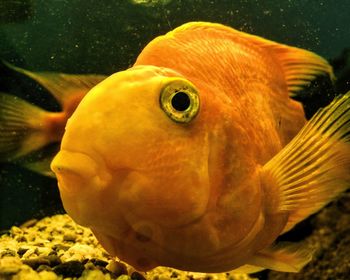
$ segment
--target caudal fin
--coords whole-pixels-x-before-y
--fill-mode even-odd
[[[0,93],[0,161],[10,161],[36,150],[44,146],[50,142],[50,139],[47,137],[46,128],[47,130],[46,121],[49,112],[42,109],[23,100],[16,96]]]
[[[264,186],[276,195],[272,201],[275,201],[275,207],[271,211],[279,211],[288,212],[289,216],[288,221],[283,232],[290,230],[295,224],[319,210],[350,186],[350,91],[343,96],[337,97],[331,104],[317,112],[292,141],[264,166],[262,172],[262,181]]]
[[[64,110],[66,106],[71,106],[71,100],[76,99],[81,100],[91,88],[106,78],[107,76],[102,75],[90,74],[69,74],[54,72],[34,72],[21,68],[15,66],[4,61],[3,62],[7,67],[32,79],[40,84],[50,92],[56,99]]]
[[[48,112],[15,96],[0,92],[0,162],[9,161],[23,166],[28,169],[38,172],[47,176],[53,176],[49,166],[53,155],[57,149],[54,149],[48,153],[41,151],[41,148],[51,143],[60,143],[66,122],[81,100],[91,88],[101,81],[107,76],[90,74],[79,75],[51,72],[34,72],[20,68],[3,61],[6,66],[15,71],[33,79],[44,87],[55,97],[62,107],[62,112]]]

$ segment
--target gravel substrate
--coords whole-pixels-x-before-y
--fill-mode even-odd
[[[51,217],[47,217],[39,221],[35,220],[29,221],[20,227],[13,226],[10,230],[2,234],[0,238],[0,280],[39,280],[74,279],[85,280],[89,279],[100,280],[106,279],[131,280],[137,280],[150,279],[154,280],[177,279],[202,279],[208,280],[212,279],[221,280],[227,279],[234,280],[244,280],[255,279],[243,274],[230,274],[226,273],[216,274],[205,274],[184,272],[168,268],[159,267],[145,274],[138,273],[129,266],[112,258],[99,244],[89,229],[80,226],[74,223],[68,215],[56,215]]]
[[[102,280],[106,279],[131,280],[142,280],[146,279],[157,280],[175,279],[192,280],[196,279],[211,280],[244,280],[257,279],[244,274],[205,274],[185,272],[163,267],[159,267],[145,274],[138,273],[129,266],[112,258],[99,244],[90,230],[75,224],[68,215],[57,215],[52,217],[47,217],[39,221],[32,220],[19,227],[14,226],[0,236],[0,280],[41,280],[72,279],[86,280],[91,279]],[[305,246],[310,246],[316,250],[313,260],[298,273],[286,273],[267,271],[257,274],[258,279],[266,280],[348,280],[350,273],[350,192],[344,194],[336,201],[306,221],[302,223],[286,236],[287,240],[297,242],[303,240]]]

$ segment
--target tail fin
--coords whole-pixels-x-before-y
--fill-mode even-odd
[[[50,113],[15,96],[2,93],[0,93],[0,161],[7,161],[12,160],[36,150],[44,146],[50,142],[47,136],[46,130],[47,128],[46,121],[48,114]]]
[[[288,231],[297,223],[319,210],[342,192],[349,188],[350,184],[350,91],[343,96],[338,97],[328,106],[318,111],[293,140],[263,167],[262,174],[263,185],[277,195],[272,201],[276,202],[274,211],[287,211],[289,215],[288,221],[285,227],[284,232]],[[277,189],[272,190],[273,186]]]
[[[33,79],[44,87],[55,97],[62,107],[62,112],[48,112],[17,97],[0,92],[0,162],[9,161],[23,166],[26,168],[48,176],[53,176],[49,164],[53,156],[54,152],[41,154],[45,151],[37,151],[43,147],[47,148],[47,144],[60,142],[62,137],[67,119],[74,111],[76,107],[89,90],[101,81],[107,77],[102,75],[84,74],[80,75],[51,72],[33,72],[17,67],[6,62],[2,61],[8,68],[25,75]]]
[[[34,72],[21,68],[15,66],[5,61],[2,61],[8,68],[13,70],[26,76],[34,80],[40,84],[50,92],[56,99],[60,104],[63,110],[72,98],[78,98],[79,102],[83,97],[90,89],[103,80],[107,77],[103,75],[87,74],[69,74],[53,72]]]
[[[55,177],[55,175],[52,171],[50,167],[51,162],[56,154],[58,153],[60,147],[60,143],[53,143],[48,145],[43,148],[30,153],[10,161],[13,163],[20,166],[32,171],[48,177]]]

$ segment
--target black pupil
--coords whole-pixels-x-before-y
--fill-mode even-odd
[[[172,106],[175,110],[180,111],[184,111],[189,108],[190,104],[190,99],[187,93],[183,92],[178,92],[172,97],[171,102]]]

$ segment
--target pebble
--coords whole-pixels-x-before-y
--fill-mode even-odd
[[[58,265],[62,263],[61,259],[55,254],[54,253],[49,255],[48,254],[47,258],[49,261],[50,266],[53,267]]]
[[[66,245],[60,244],[54,244],[52,247],[52,248],[54,251],[58,251],[62,250],[65,251],[69,249],[71,247]]]
[[[60,279],[59,279],[55,273],[51,271],[47,271],[43,270],[45,271],[41,271],[38,273],[39,277],[40,280],[62,280]],[[25,280],[28,279],[27,277]]]
[[[89,262],[91,262],[96,266],[106,267],[108,264],[109,263],[103,260],[93,258],[89,260],[91,261]]]
[[[90,279],[97,280],[110,280],[113,279],[109,276],[111,275],[106,275],[102,272],[98,270],[85,270],[82,275],[79,279],[80,280],[86,280]]]
[[[46,265],[52,267],[56,266],[60,264],[61,264],[61,260],[55,255],[51,255],[47,256],[34,258],[24,259],[22,262],[35,270],[41,265]]]
[[[146,280],[146,278],[140,273],[136,271],[135,271],[133,272],[132,272],[131,276],[130,276],[132,280]]]
[[[1,276],[9,276],[17,273],[21,270],[22,262],[16,257],[5,257],[0,259],[0,278],[1,280]]]
[[[20,228],[23,228],[21,229],[25,228],[32,227],[39,221],[36,219],[33,219],[29,220],[21,225]]]
[[[27,242],[27,238],[24,236],[17,236],[16,239],[17,242]]]
[[[44,264],[41,264],[41,266],[40,264],[36,270],[37,272],[46,271],[52,271],[52,267],[49,266]]]
[[[118,277],[117,280],[131,280],[130,276],[126,275],[122,275]]]
[[[7,249],[1,251],[0,254],[0,258],[8,256],[12,256],[12,257],[16,256],[16,252],[14,250],[10,249],[7,248]]]
[[[67,250],[61,257],[62,261],[71,261],[75,260],[82,261],[87,258],[89,259],[92,258],[97,257],[95,249],[88,245],[77,243],[76,243]]]
[[[39,258],[35,258],[27,259],[23,260],[23,263],[29,266],[35,270],[41,265],[49,265],[50,263],[48,259],[44,258],[41,258],[37,257]]]
[[[126,274],[128,273],[126,265],[120,262],[113,260],[112,259],[106,267],[107,269],[113,273],[113,275],[117,277],[121,275]]]
[[[68,233],[64,234],[63,239],[64,241],[73,242],[75,241],[77,237],[76,238],[76,234],[71,232],[72,233]]]
[[[34,254],[35,250],[35,248],[30,248],[23,254],[22,258],[24,259],[28,258],[32,255]]]
[[[20,247],[17,251],[17,254],[22,257],[24,254],[25,253],[27,252],[29,248]]]
[[[48,256],[51,251],[52,253],[52,250],[50,248],[46,247],[38,247],[37,249],[36,247],[35,253],[39,256]]]
[[[23,230],[16,226],[12,226],[11,229],[11,233],[14,237],[15,235],[18,236],[23,234]]]
[[[83,264],[81,262],[77,261],[70,261],[63,263],[54,267],[53,270],[56,274],[61,275],[64,277],[80,277],[85,268]]]
[[[47,228],[47,226],[42,226],[37,229],[40,231],[45,231]]]

